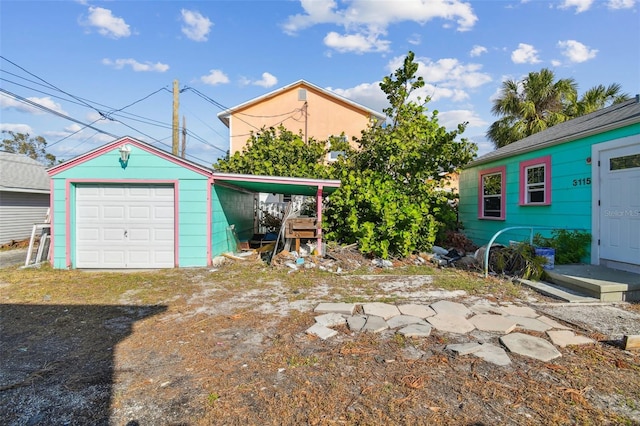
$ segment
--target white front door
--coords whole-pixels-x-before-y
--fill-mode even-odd
[[[600,184],[600,206],[599,210],[600,230],[600,255],[601,259],[640,265],[640,143],[601,151],[599,172]]]
[[[156,185],[90,184],[76,187],[76,268],[170,268],[175,266],[174,253],[174,188],[170,186]]]

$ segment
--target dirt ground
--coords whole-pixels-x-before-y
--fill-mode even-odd
[[[372,268],[366,261],[342,259],[342,273],[266,266],[258,260],[229,261],[212,269],[117,272],[55,271],[49,268],[36,269],[0,268],[0,423],[7,425],[317,425],[640,425],[640,353],[621,350],[620,334],[639,331],[640,310],[637,304],[580,307],[579,312],[504,279],[480,279],[478,272],[397,264],[391,269]],[[470,337],[433,331],[429,338],[409,339],[390,331],[377,334],[351,332],[343,326],[337,336],[324,341],[304,332],[314,323],[313,308],[320,302],[347,302],[430,303],[443,298],[469,304],[480,301],[533,307],[598,341],[590,345],[560,348],[562,356],[547,363],[509,353],[512,364],[502,368],[471,356],[457,356],[444,349],[447,344],[464,341]],[[474,336],[497,344],[498,336]],[[528,332],[543,338],[543,333]]]

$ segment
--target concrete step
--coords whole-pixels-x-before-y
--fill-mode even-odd
[[[596,265],[557,265],[554,269],[545,271],[547,276],[548,281],[556,285],[580,292],[586,295],[597,299],[601,301],[612,302],[640,300],[640,274],[611,269]]]
[[[537,291],[542,294],[570,303],[587,303],[600,302],[599,298],[592,297],[584,293],[565,287],[560,286],[552,283],[541,281],[534,281],[523,279],[517,280],[522,284]]]

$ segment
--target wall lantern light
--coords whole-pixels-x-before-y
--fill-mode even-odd
[[[127,163],[131,152],[131,147],[126,144],[124,144],[119,148],[121,162],[123,163]]]

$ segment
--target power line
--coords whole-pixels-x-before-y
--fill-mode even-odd
[[[35,102],[13,93],[2,88],[0,88],[0,92],[4,93],[10,96],[15,99],[32,106],[60,117],[92,129],[115,138],[119,137],[115,135],[92,126],[91,124],[88,124],[64,114],[47,107]]]
[[[27,70],[23,67],[13,62],[0,54],[0,58],[1,58],[30,75],[36,78],[44,83],[50,87],[55,89],[62,93],[63,93],[83,103],[83,104],[99,113],[101,115],[103,115],[101,111],[89,104],[85,102],[81,99],[61,89]]]

